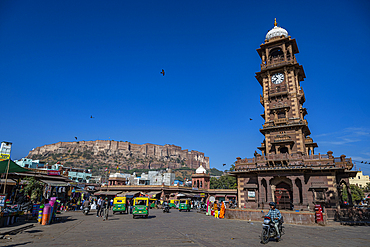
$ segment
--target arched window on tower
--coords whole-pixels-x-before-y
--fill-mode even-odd
[[[203,184],[201,180],[200,183],[200,188],[203,188]]]
[[[270,51],[269,56],[270,56],[269,59],[271,63],[275,62],[284,61],[284,55],[282,50],[279,46],[278,48],[275,48]]]
[[[280,153],[288,153],[288,148],[286,147],[281,147],[280,149]]]

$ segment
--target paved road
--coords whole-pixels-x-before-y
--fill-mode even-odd
[[[33,228],[13,236],[9,239],[0,240],[1,246],[105,246],[178,246],[263,246],[260,242],[259,237],[262,230],[261,222],[251,222],[236,220],[217,219],[194,212],[179,212],[173,209],[170,214],[165,214],[160,210],[151,210],[149,219],[139,218],[133,220],[132,215],[121,214],[117,215],[111,215],[108,221],[104,221],[92,214],[85,216],[80,212],[67,212],[62,215],[68,219],[64,222],[46,226],[37,225]],[[268,242],[268,246],[369,246],[370,228],[365,226],[335,226],[331,227],[285,225],[286,233],[280,242]]]

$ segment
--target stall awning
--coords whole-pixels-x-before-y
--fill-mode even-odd
[[[41,179],[40,181],[51,186],[60,187],[65,187],[70,186],[70,184],[63,181],[49,180]]]
[[[137,194],[141,192],[122,192],[119,194],[117,194],[117,196],[129,198],[132,198]]]
[[[99,191],[93,194],[96,195],[101,195],[114,196],[118,194],[122,193],[122,191]]]
[[[156,197],[159,193],[160,195],[161,191],[153,191],[155,192],[150,192],[147,194],[149,198],[151,198]]]
[[[24,168],[17,165],[14,161],[10,160],[2,160],[4,161],[0,161],[0,173],[4,173],[9,172],[7,173],[22,172],[30,172],[30,170]],[[8,162],[9,164],[9,170],[8,167]]]

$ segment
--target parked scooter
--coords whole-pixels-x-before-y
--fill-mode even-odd
[[[84,215],[88,215],[88,214],[90,211],[90,206],[88,207],[84,207],[83,209],[83,213]]]
[[[280,234],[280,239],[276,237],[278,236],[276,231],[274,222],[272,221],[270,217],[265,216],[264,219],[264,221],[262,225],[263,226],[263,230],[261,236],[261,242],[264,244],[268,243],[271,237],[272,238],[276,238],[277,242],[278,241],[280,240],[282,235],[285,233],[284,228],[282,225],[283,221],[283,217],[282,216],[279,222],[278,227]]]

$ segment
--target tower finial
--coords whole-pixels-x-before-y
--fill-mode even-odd
[[[275,17],[274,26],[277,26],[277,22]]]

